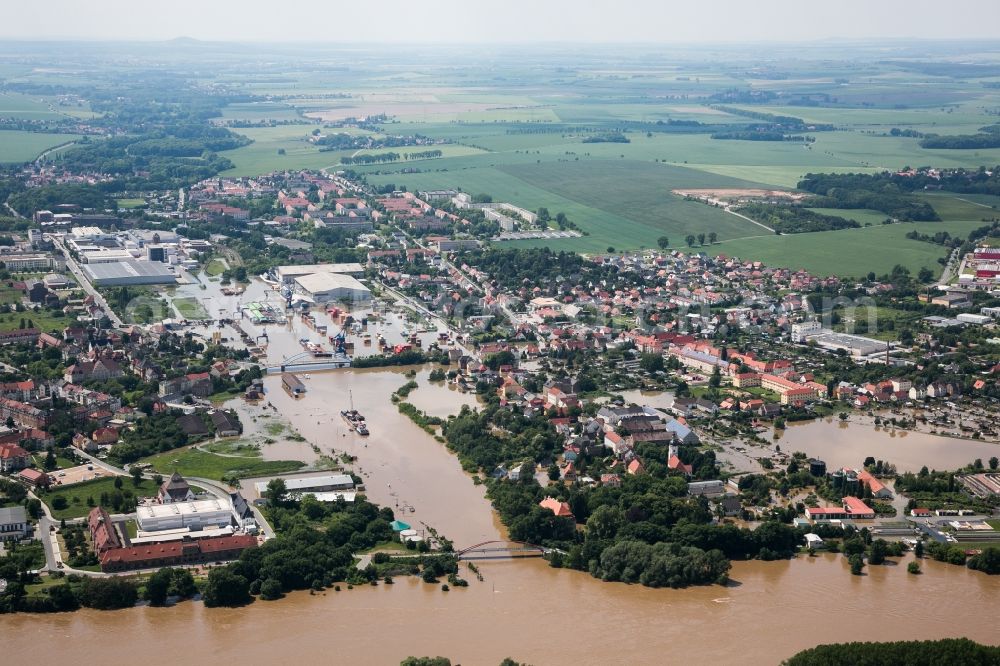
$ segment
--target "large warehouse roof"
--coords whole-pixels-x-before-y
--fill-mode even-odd
[[[279,266],[276,270],[277,276],[283,281],[288,281],[296,277],[307,275],[320,273],[353,274],[361,275],[364,271],[364,267],[359,263],[331,263],[329,264],[293,265]]]
[[[304,290],[312,294],[327,292],[339,289],[344,289],[361,291],[365,292],[369,291],[367,287],[355,278],[348,275],[333,273],[316,273],[295,278],[295,282]]]
[[[82,270],[93,283],[99,286],[103,284],[168,284],[176,281],[176,276],[162,262],[132,261],[124,261],[96,264],[86,264],[81,266]]]

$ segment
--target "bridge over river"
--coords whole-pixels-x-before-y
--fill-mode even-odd
[[[473,545],[455,552],[459,560],[511,559],[532,558],[541,558],[553,550],[525,542],[505,540],[492,540]]]
[[[351,357],[344,355],[334,355],[327,357],[318,357],[307,350],[282,360],[281,365],[267,366],[267,374],[279,374],[285,372],[311,372],[325,370],[338,369],[350,367],[352,363]]]

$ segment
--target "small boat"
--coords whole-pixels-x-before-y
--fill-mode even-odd
[[[362,421],[356,425],[356,431],[359,435],[364,436],[368,436],[369,432],[366,425],[364,421]]]

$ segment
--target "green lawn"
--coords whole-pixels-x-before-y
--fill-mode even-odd
[[[197,320],[210,319],[209,314],[203,305],[195,297],[181,297],[179,298],[174,298],[172,302],[175,307],[184,319],[193,320]]]
[[[167,452],[149,457],[142,461],[151,464],[155,470],[165,475],[177,471],[184,475],[195,476],[220,480],[235,477],[240,478],[271,475],[299,470],[306,465],[300,461],[263,461],[259,452],[254,455],[246,454],[238,457],[217,455],[192,448]]]
[[[207,263],[204,269],[205,273],[210,277],[216,277],[222,274],[226,268],[226,264],[221,258],[214,258]]]
[[[98,479],[64,487],[56,487],[47,493],[40,496],[49,508],[56,519],[70,519],[86,516],[92,508],[88,503],[88,498],[93,500],[95,506],[100,503],[100,498],[103,493],[113,493],[115,489],[115,477],[105,477]],[[123,491],[128,490],[138,497],[154,496],[158,490],[151,480],[142,479],[139,485],[135,486],[131,477],[121,477]],[[65,509],[57,510],[53,508],[52,501],[55,496],[62,496],[67,499],[68,505]]]
[[[20,163],[32,161],[42,153],[51,148],[74,141],[80,138],[76,135],[21,131],[17,130],[0,130],[0,163]]]
[[[146,202],[145,199],[139,198],[123,198],[117,200],[118,208],[127,209],[131,209],[140,207],[145,205]]]
[[[75,320],[59,311],[59,317],[52,311],[43,309],[36,313],[32,311],[22,312],[13,312],[5,314],[0,314],[0,332],[11,331],[22,328],[21,323],[23,318],[26,327],[35,327],[45,332],[58,331],[72,324]]]
[[[62,455],[58,449],[56,449],[56,469],[65,469],[76,466],[79,464],[74,460]],[[35,465],[39,470],[43,469],[43,465],[46,458],[46,452],[39,452],[32,455]]]

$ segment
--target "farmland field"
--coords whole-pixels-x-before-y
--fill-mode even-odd
[[[942,269],[936,260],[946,255],[946,249],[940,245],[904,238],[912,230],[931,235],[943,229],[954,235],[964,236],[971,230],[981,226],[982,222],[956,221],[947,222],[903,223],[824,232],[780,235],[766,235],[723,242],[711,247],[711,253],[762,261],[768,265],[807,270],[816,274],[858,277],[873,271],[880,275],[889,272],[897,264],[903,265],[914,274],[924,266],[938,273]]]
[[[67,134],[61,134],[12,130],[1,130],[0,135],[0,163],[19,163],[32,161],[48,149],[77,140],[79,136]]]

